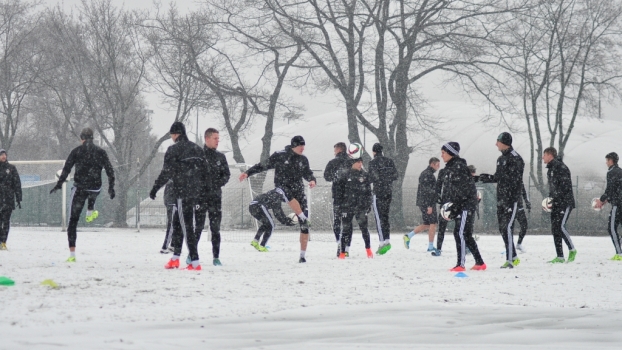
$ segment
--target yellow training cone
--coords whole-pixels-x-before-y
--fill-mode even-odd
[[[58,284],[51,279],[47,279],[43,281],[42,280],[41,285],[48,286],[49,286],[56,289],[57,288],[59,288]]]

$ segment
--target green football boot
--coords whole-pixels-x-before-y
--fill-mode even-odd
[[[70,256],[66,261],[67,262],[75,263],[76,262],[76,258],[74,256]]]
[[[611,259],[613,261],[622,261],[622,255],[618,254],[614,255]]]
[[[575,259],[577,253],[576,249],[574,249],[569,251],[569,256],[567,262],[573,262]]]
[[[558,263],[564,263],[565,261],[563,257],[557,257],[552,260],[547,263],[549,263],[553,264]]]
[[[376,253],[376,254],[381,255],[383,255],[387,253],[391,248],[391,244],[387,244],[382,246],[381,246]]]
[[[512,262],[513,267],[514,266],[518,266],[520,264],[520,260],[519,258],[515,258]]]
[[[89,213],[89,211],[87,211],[86,220],[86,222],[90,222],[89,223],[98,218],[98,211],[96,210],[94,210]]]

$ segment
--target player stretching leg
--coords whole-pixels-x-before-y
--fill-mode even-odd
[[[80,137],[82,145],[74,148],[71,152],[66,161],[61,174],[57,183],[50,193],[53,193],[60,189],[75,165],[74,183],[71,194],[70,207],[70,218],[67,230],[69,244],[70,256],[66,262],[76,262],[75,252],[77,235],[77,225],[86,200],[91,199],[94,201],[100,192],[102,183],[101,176],[102,168],[106,171],[109,183],[108,190],[111,199],[115,198],[114,184],[115,180],[114,171],[110,162],[107,154],[104,150],[93,144],[93,132],[91,128],[86,128],[81,131]]]
[[[296,136],[291,139],[290,145],[286,146],[284,150],[273,153],[265,162],[261,162],[253,166],[239,176],[239,180],[242,181],[255,174],[271,169],[275,169],[275,175],[274,180],[275,188],[281,189],[284,199],[294,211],[298,217],[300,226],[300,254],[299,263],[306,263],[306,253],[309,237],[309,229],[307,205],[307,201],[304,189],[303,179],[309,182],[309,188],[314,188],[316,184],[316,180],[311,169],[310,170],[308,159],[303,154],[305,147],[305,139],[301,136]]]

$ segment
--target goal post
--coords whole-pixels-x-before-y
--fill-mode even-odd
[[[60,165],[61,169],[64,165],[66,160],[32,160],[28,161],[10,161],[10,164],[15,165],[21,178],[28,175],[33,176],[29,179],[34,181],[22,181],[22,188],[27,188],[46,185],[57,182],[56,175],[58,170],[56,165]],[[66,199],[67,187],[66,182],[64,182],[62,188],[61,231],[66,231],[67,223],[67,197]],[[40,174],[28,174],[33,171],[29,169],[34,169],[34,172],[38,172]],[[48,167],[50,166],[55,166],[52,168]]]

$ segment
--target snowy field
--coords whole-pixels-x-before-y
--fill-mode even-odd
[[[608,260],[614,254],[610,237],[573,237],[578,250],[577,260],[572,264],[546,265],[555,255],[551,236],[528,236],[524,242],[529,252],[520,255],[521,265],[513,270],[501,270],[503,244],[500,236],[482,236],[478,243],[489,269],[483,272],[467,271],[468,278],[457,278],[447,270],[455,265],[455,247],[452,236],[446,236],[443,256],[436,258],[425,252],[427,237],[415,235],[411,250],[404,249],[400,233],[393,236],[393,249],[385,256],[366,259],[360,233],[356,233],[350,258],[342,262],[335,258],[335,243],[313,241],[309,245],[307,264],[297,264],[299,250],[295,232],[286,237],[281,234],[270,242],[271,253],[257,253],[245,239],[239,239],[241,232],[225,233],[220,256],[224,266],[217,268],[211,265],[211,244],[203,238],[199,246],[204,271],[164,270],[163,266],[170,256],[158,253],[164,234],[159,230],[144,231],[105,229],[78,233],[77,264],[64,263],[68,255],[66,235],[57,229],[12,228],[8,242],[9,250],[0,252],[0,275],[15,279],[15,287],[0,287],[0,349],[38,349],[61,348],[99,349],[222,348],[304,349],[453,348],[490,349],[508,348],[575,349],[619,348],[622,341],[622,263]],[[46,279],[53,279],[60,287],[55,289],[39,284]],[[474,265],[470,256],[466,267]]]

